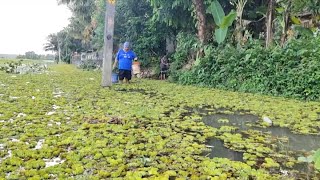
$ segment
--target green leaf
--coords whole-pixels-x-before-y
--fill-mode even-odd
[[[208,12],[212,14],[215,22],[218,25],[220,25],[224,16],[225,16],[225,14],[222,7],[218,1],[216,0],[214,0],[208,8]]]
[[[158,175],[159,173],[158,172],[158,168],[156,168],[152,167],[149,171],[149,174],[152,175]]]
[[[316,161],[315,163],[315,167],[319,172],[320,170],[320,161]]]
[[[219,25],[221,29],[222,28],[227,28],[232,25],[233,21],[236,19],[237,15],[237,14],[233,9],[228,15],[223,17],[221,24]]]
[[[177,173],[176,172],[172,170],[169,170],[164,173],[165,174],[169,176],[177,176]]]
[[[301,162],[307,162],[307,158],[305,157],[298,157],[298,161]]]
[[[319,159],[320,161],[320,149],[318,149],[314,154],[314,160],[318,160]]]
[[[278,7],[280,8],[276,8],[276,10],[278,13],[282,13],[286,10],[282,7]]]
[[[298,32],[302,35],[306,37],[312,37],[313,36],[313,32],[309,29],[301,26],[299,25],[295,25],[294,28],[294,30]]]
[[[298,20],[298,18],[294,16],[290,16],[291,21],[295,24],[297,25],[301,25],[301,22],[299,18]]]
[[[313,160],[312,161],[313,157],[311,156],[307,156],[309,157],[300,157],[299,156],[298,161],[302,162],[311,163]]]
[[[246,54],[245,59],[247,61],[251,58],[251,54]]]
[[[218,28],[220,29],[216,29],[215,31],[215,35],[216,41],[219,43],[217,44],[221,44],[225,39],[227,34],[228,29],[226,28]]]

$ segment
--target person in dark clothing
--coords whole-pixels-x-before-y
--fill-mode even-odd
[[[163,56],[165,57],[162,57],[160,61],[161,61],[160,64],[160,80],[165,80],[167,75],[167,72],[169,68],[169,65],[167,55]]]

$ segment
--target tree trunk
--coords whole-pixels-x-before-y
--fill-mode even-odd
[[[266,47],[268,47],[272,44],[273,38],[273,27],[274,11],[274,0],[269,0],[268,5],[267,13],[266,24]]]
[[[283,46],[287,39],[287,35],[289,20],[289,14],[287,11],[284,16],[284,25],[282,34],[281,39],[281,46]]]
[[[287,2],[289,3],[286,8],[284,12],[283,18],[284,24],[284,25],[281,38],[281,46],[283,46],[287,39],[288,34],[287,33],[289,26],[290,8],[291,10],[291,1]]]
[[[236,40],[239,45],[243,45],[244,44],[243,39],[243,32],[245,29],[244,25],[243,24],[243,18],[242,20],[243,15],[243,11],[245,6],[247,2],[247,0],[238,0],[236,4],[237,10],[237,16],[235,32],[236,32]]]
[[[206,16],[205,11],[204,4],[203,0],[192,0],[194,6],[196,11],[197,22],[198,36],[199,39],[201,43],[205,44],[207,42],[206,31]]]

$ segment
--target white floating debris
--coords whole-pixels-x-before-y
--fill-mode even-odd
[[[16,78],[18,76],[13,76],[15,75],[11,76],[12,78]]]
[[[40,139],[37,143],[37,144],[34,149],[37,150],[37,149],[41,149],[43,144],[45,140],[44,139]]]
[[[60,106],[53,105],[53,109],[55,109],[55,110],[60,108]]]
[[[61,122],[56,122],[56,125],[60,126],[61,124]]]
[[[53,95],[59,95],[65,93],[63,91],[59,91],[57,92],[53,92]]]
[[[10,177],[12,173],[10,172],[8,173],[6,173],[6,178],[9,178]]]
[[[35,96],[32,96],[33,101],[35,98]]]
[[[5,84],[1,84],[0,86],[1,86],[5,87],[6,85]]]
[[[0,96],[4,96],[4,94],[0,94]]]
[[[50,127],[54,125],[50,123],[47,125],[50,126]]]
[[[53,111],[51,112],[46,113],[46,115],[50,115],[49,116],[54,114],[57,113]]]
[[[280,172],[285,176],[288,176],[289,174],[287,170],[283,170],[281,168]]]
[[[6,158],[8,158],[12,157],[12,151],[10,150],[9,149],[8,154]]]
[[[53,96],[55,98],[63,97],[60,95],[61,94]]]
[[[90,78],[89,80],[94,80],[94,78]]]
[[[0,144],[0,148],[1,150],[4,149],[4,144]]]
[[[263,117],[263,121],[269,124],[269,125],[273,125],[271,124],[273,123],[271,119],[267,117]]]
[[[20,142],[18,139],[12,138],[11,141],[14,142]]]
[[[36,89],[36,92],[40,92],[40,89]]]
[[[26,117],[27,115],[23,113],[19,113],[17,116],[18,118],[21,117]]]
[[[9,96],[10,99],[18,99],[20,97]]]
[[[15,121],[13,119],[9,119],[9,122],[12,123]]]
[[[4,120],[0,120],[0,123],[4,123],[5,121]]]
[[[26,82],[26,84],[29,84],[31,82]]]
[[[44,159],[44,160],[46,164],[46,168],[49,167],[61,164],[64,162],[65,162],[65,160],[61,160],[61,158],[57,157],[59,158],[49,159]]]

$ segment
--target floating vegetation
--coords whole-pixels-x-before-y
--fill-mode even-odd
[[[280,147],[278,142],[287,143],[287,138],[272,137],[272,133],[260,130],[269,128],[263,122],[263,117],[268,117],[272,122],[272,127],[286,128],[292,133],[318,136],[320,125],[319,118],[320,102],[303,102],[281,98],[277,98],[172,84],[167,82],[147,80],[135,81],[131,84],[115,85],[111,88],[100,88],[101,74],[97,71],[82,71],[69,65],[51,66],[52,71],[48,74],[16,74],[14,79],[8,73],[0,72],[0,129],[0,179],[68,179],[116,179],[220,179],[288,179],[312,177],[316,178],[320,174],[312,167],[308,175],[294,168],[298,163],[298,157],[305,154]],[[209,114],[225,113],[232,116],[235,112],[256,118],[258,123],[251,121],[240,123],[244,126],[253,128],[241,129],[229,117],[220,117],[216,123],[220,125],[212,128],[203,122],[203,118]],[[216,148],[208,145],[209,140],[218,141],[225,147],[241,154],[242,162],[216,156],[205,156]]]
[[[7,73],[14,74],[29,74],[31,73],[36,74],[40,74],[48,71],[48,66],[47,64],[39,63],[26,63],[22,60],[18,61],[7,62],[3,64],[1,64],[0,69],[0,71],[3,71]],[[13,74],[12,78],[16,78],[18,76],[14,76]]]

